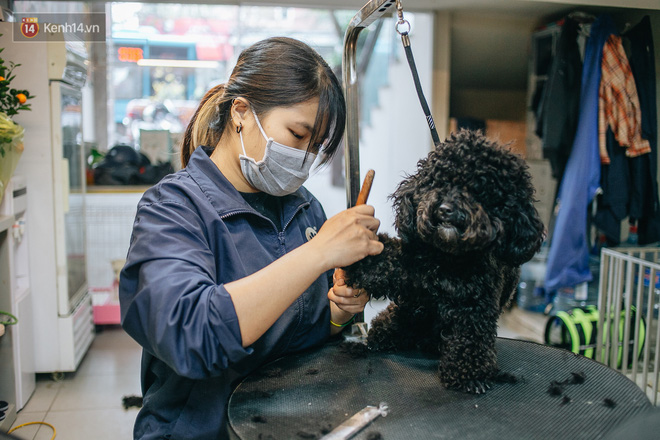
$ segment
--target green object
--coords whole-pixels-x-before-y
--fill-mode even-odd
[[[550,316],[546,324],[544,335],[545,344],[566,349],[576,354],[580,354],[591,359],[595,359],[595,350],[597,341],[599,312],[595,306],[588,306],[584,308],[576,308],[566,311],[559,311]],[[619,369],[622,365],[626,310],[622,310],[618,327],[618,334],[616,338],[612,337],[615,322],[611,322],[610,337],[611,343],[618,344],[618,355],[617,362]],[[630,330],[631,338],[628,342],[631,350],[628,361],[629,366],[632,362],[633,356],[632,351],[634,344],[634,323],[637,310],[634,306],[631,306]],[[640,322],[639,338],[640,342],[637,356],[641,356],[645,341],[646,324],[642,315]],[[606,340],[607,334],[603,333],[602,342]],[[607,353],[603,352],[601,358],[605,358]]]
[[[7,312],[0,310],[0,325],[14,325],[18,323],[18,319],[13,315]],[[9,320],[5,320],[5,318],[9,318]]]
[[[89,155],[88,154],[87,161],[89,166],[92,167],[103,160],[105,156],[106,155],[100,152],[95,148],[92,148]]]

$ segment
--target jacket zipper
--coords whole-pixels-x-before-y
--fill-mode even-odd
[[[294,213],[288,221],[283,227],[281,232],[277,230],[276,226],[271,220],[264,216],[253,210],[238,210],[223,214],[219,217],[223,220],[234,215],[245,214],[252,214],[268,221],[277,232],[277,236],[282,250],[281,256],[285,255],[285,231],[299,212],[305,207],[311,204],[308,202],[303,202],[294,211]],[[296,331],[302,320],[304,313],[304,302],[301,295],[295,300],[298,305],[298,321],[287,343],[282,350],[286,350],[290,345],[292,340],[296,333]]]
[[[269,222],[277,232],[278,238],[280,240],[280,244],[284,246],[284,234],[287,228],[291,223],[301,209],[311,204],[308,202],[301,203],[295,210],[293,214],[286,224],[283,227],[282,231],[277,231],[276,225],[268,218],[262,215],[254,210],[247,210],[247,209],[231,211],[220,216],[220,219],[224,220],[232,216],[242,214],[251,214],[256,216]]]

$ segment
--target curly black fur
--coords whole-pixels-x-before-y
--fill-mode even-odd
[[[563,395],[564,391],[563,385],[555,381],[553,381],[549,386],[547,392],[552,396],[557,397]]]
[[[368,353],[367,345],[357,342],[350,342],[346,341],[339,344],[338,348],[340,352],[354,359],[367,357]]]
[[[380,255],[369,257],[346,268],[347,284],[355,288],[365,288],[375,299],[387,298],[393,302],[372,321],[368,336],[369,349],[381,351],[399,351],[417,349],[440,356],[438,374],[445,386],[476,393],[486,392],[498,374],[495,346],[498,316],[511,299],[519,280],[519,267],[538,251],[544,238],[544,227],[534,206],[534,190],[526,164],[523,159],[484,137],[481,133],[463,130],[453,135],[418,163],[417,172],[401,182],[391,197],[396,214],[395,225],[400,239],[378,234],[385,247]]]

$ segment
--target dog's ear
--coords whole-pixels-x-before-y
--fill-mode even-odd
[[[515,215],[510,215],[505,226],[505,232],[498,241],[498,245],[495,249],[495,256],[513,266],[519,266],[528,261],[538,252],[545,238],[545,233],[544,226],[532,201],[529,201],[520,209],[515,212]]]
[[[390,197],[393,202],[393,206],[396,214],[395,219],[395,227],[400,238],[405,242],[410,241],[416,234],[416,204],[414,200],[417,192],[417,183],[414,176],[411,176],[401,182],[394,193]]]

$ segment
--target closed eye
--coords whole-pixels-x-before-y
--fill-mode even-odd
[[[298,134],[291,130],[290,129],[291,134],[297,139],[300,140],[304,138],[305,137]]]

